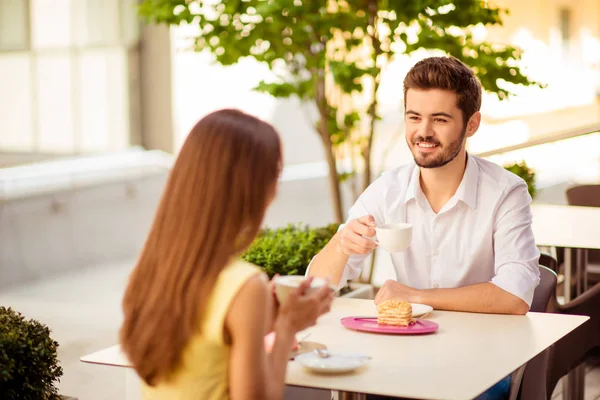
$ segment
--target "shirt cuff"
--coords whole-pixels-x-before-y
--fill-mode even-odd
[[[491,282],[500,288],[520,298],[524,301],[531,307],[533,299],[534,292],[540,281],[539,274],[535,274],[526,267],[520,264],[514,263],[510,263],[500,267],[496,276],[494,276]]]
[[[351,280],[355,279],[359,277],[361,272],[361,268],[352,266],[350,263],[347,263],[344,268],[341,279],[340,280],[337,285],[337,290],[339,290],[346,286],[348,281]]]
[[[339,290],[346,286],[347,282],[348,281],[359,277],[361,272],[360,263],[358,267],[353,266],[349,261],[345,266],[340,281],[336,285],[336,290],[340,291]],[[314,257],[313,258],[306,269],[305,276],[309,275],[310,268],[313,261]]]

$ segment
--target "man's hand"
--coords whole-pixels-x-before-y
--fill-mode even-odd
[[[347,255],[361,254],[365,255],[371,253],[377,246],[373,240],[367,239],[374,236],[375,236],[375,229],[376,225],[373,216],[369,215],[349,221],[339,233],[339,246],[342,252]]]
[[[412,288],[392,280],[387,280],[381,287],[378,292],[375,298],[375,304],[378,304],[384,301],[392,299],[392,300],[405,301],[413,303],[419,303],[418,298],[418,290]]]
[[[390,299],[401,301],[406,301],[411,303],[426,304],[437,310],[504,314],[523,315],[528,312],[529,306],[525,301],[490,282],[486,282],[457,288],[433,289],[415,289],[392,280],[388,280],[382,285],[375,298],[375,305]]]

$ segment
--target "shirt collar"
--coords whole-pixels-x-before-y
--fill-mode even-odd
[[[470,208],[475,209],[477,205],[477,198],[479,175],[479,167],[476,161],[472,156],[468,154],[466,169],[460,184],[456,192],[454,197],[468,205]],[[416,199],[421,190],[420,183],[420,168],[415,163],[405,195],[404,203],[408,203],[412,199]]]
[[[413,170],[411,174],[405,196],[404,203],[408,203],[411,199],[415,199],[419,190],[421,190],[420,185],[420,167],[413,162]]]
[[[475,159],[471,155],[467,155],[467,166],[461,182],[455,194],[456,198],[468,205],[471,209],[475,209],[477,205],[477,198],[479,179],[479,167]]]

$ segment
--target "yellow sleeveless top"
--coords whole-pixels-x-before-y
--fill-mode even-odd
[[[217,279],[207,307],[205,317],[201,323],[197,333],[185,347],[180,365],[167,381],[159,383],[152,387],[142,384],[142,391],[144,400],[199,400],[223,400],[229,399],[229,389],[228,378],[230,346],[224,343],[223,335],[225,318],[232,301],[243,284],[254,275],[263,273],[261,269],[251,264],[241,261],[235,261],[224,269]]]

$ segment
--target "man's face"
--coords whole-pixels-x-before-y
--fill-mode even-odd
[[[463,152],[467,127],[463,122],[462,112],[457,106],[457,96],[454,92],[438,89],[421,90],[417,89],[409,89],[406,94],[405,115],[405,131],[407,143],[417,165],[423,168],[438,168],[447,164]]]

